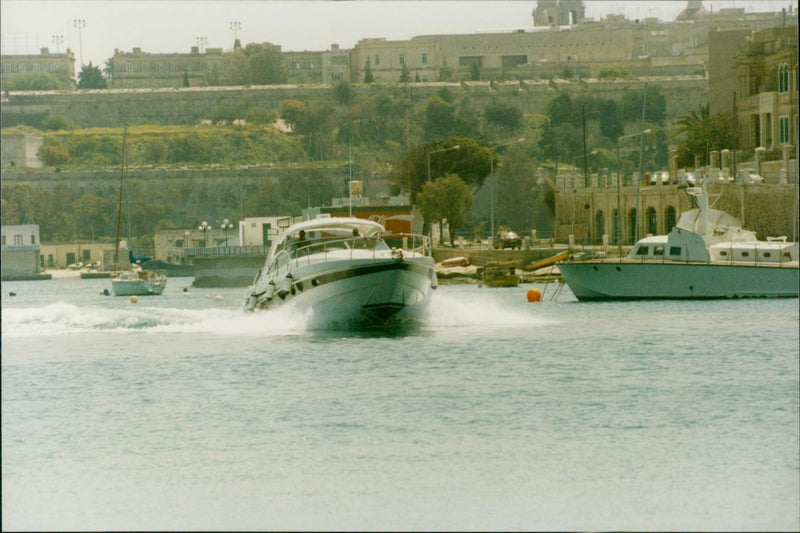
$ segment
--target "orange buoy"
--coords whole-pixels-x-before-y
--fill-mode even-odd
[[[131,295],[130,302],[133,303],[137,303],[138,301],[138,300],[137,296],[133,295],[132,297]]]
[[[538,290],[540,289],[532,288],[527,291],[527,301],[530,302],[539,302],[541,299],[542,293]]]

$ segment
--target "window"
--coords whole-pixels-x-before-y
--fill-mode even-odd
[[[743,256],[741,257],[749,257],[749,252],[747,251],[742,251],[741,255]]]
[[[637,255],[647,255],[649,251],[649,247],[647,246],[640,246],[637,250]]]
[[[680,256],[681,254],[681,247],[677,247],[673,246],[674,247],[670,247],[669,254],[669,255],[674,256]]]
[[[787,92],[789,89],[789,68],[787,64],[784,64],[779,67],[778,72],[778,92]]]
[[[36,236],[37,235],[33,234],[31,236],[31,244],[34,245],[36,244]]]
[[[58,72],[58,64],[52,63],[49,66],[49,71],[52,72]]]
[[[41,72],[41,65],[39,64],[33,64],[33,72]]]
[[[133,72],[134,68],[134,65],[131,63],[125,63],[125,68],[126,72]]]
[[[6,235],[2,235],[2,245],[6,245]]]
[[[149,64],[147,63],[142,63],[141,66],[141,71],[144,72],[148,72],[149,70]]]
[[[663,256],[664,254],[664,247],[662,246],[655,246],[654,248],[653,255],[658,256]]]
[[[779,119],[779,143],[781,144],[788,143],[790,135],[789,128],[790,125],[788,116],[781,116]]]
[[[404,54],[400,54],[399,57],[399,61],[400,65],[405,65],[405,58]]]
[[[764,252],[763,255],[764,258],[769,258],[771,257],[771,253],[769,252]]]
[[[377,66],[381,65],[380,64],[380,55],[376,54],[374,60],[375,58],[374,63]]]
[[[428,58],[427,53],[422,53],[422,58],[421,60],[423,65],[426,65],[428,62]]]
[[[19,235],[14,235],[14,245],[23,245],[23,237],[20,233]]]
[[[724,250],[723,250],[721,251],[720,252],[720,256],[725,257],[728,255],[728,252]]]
[[[165,71],[165,64],[163,63],[156,63],[156,69],[158,72],[162,72]]]

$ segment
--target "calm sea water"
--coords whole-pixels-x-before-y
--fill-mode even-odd
[[[245,315],[240,310],[244,289],[183,290],[192,278],[174,278],[162,296],[130,300],[100,296],[107,279],[2,283],[2,520],[4,529],[342,529],[799,530],[800,524],[798,300],[679,302],[579,303],[566,289],[556,301],[526,302],[527,284],[511,290],[459,285],[443,286],[435,293],[431,318],[415,330],[359,333],[308,331],[303,317],[287,310]]]

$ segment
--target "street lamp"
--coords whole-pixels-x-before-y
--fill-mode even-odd
[[[227,248],[228,244],[227,235],[228,230],[233,228],[233,224],[229,222],[228,218],[224,219],[222,224],[221,227],[225,232],[225,245]]]
[[[82,49],[82,29],[86,27],[85,19],[73,19],[73,24],[76,29],[78,29],[79,35],[79,50],[81,67],[83,66]]]
[[[428,152],[427,159],[427,181],[430,182],[431,180],[431,155],[435,153],[443,152],[452,150],[456,150],[460,149],[460,145],[454,145],[454,146],[447,148],[432,151]]]
[[[513,141],[497,145],[490,147],[491,154],[490,157],[490,239],[494,238],[494,168],[493,164],[494,158],[494,149],[526,141],[525,138],[520,138]]]
[[[185,239],[184,240],[184,263],[188,263],[188,258],[187,251],[190,246],[190,233],[187,229],[184,234]]]
[[[617,242],[621,247],[621,229],[622,221],[620,199],[621,176],[620,171],[619,142],[624,139],[640,136],[651,133],[651,129],[647,129],[640,132],[619,137],[616,144],[617,174],[617,201],[616,236]],[[638,183],[641,179],[641,153],[640,156],[640,175],[637,181],[636,214],[636,226],[634,230],[634,243],[638,238],[639,188]]]
[[[431,155],[435,153],[443,152],[453,150],[458,150],[461,148],[460,145],[454,145],[454,146],[447,148],[432,151],[427,153],[427,181],[430,182],[431,180]],[[432,230],[429,225],[429,240],[432,249],[433,245]]]
[[[205,245],[208,249],[208,234],[214,229],[205,221],[204,220],[200,226],[198,226],[198,230],[202,232],[203,234],[203,240]]]
[[[63,43],[64,39],[63,35],[52,35],[52,41],[56,46],[56,53],[60,53],[60,44]]]
[[[238,40],[238,33],[241,29],[242,27],[242,23],[238,21],[232,21],[228,24],[230,28],[234,33],[235,44]]]

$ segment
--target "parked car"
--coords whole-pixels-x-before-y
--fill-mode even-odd
[[[500,230],[494,238],[493,241],[493,248],[496,249],[514,248],[521,249],[522,245],[522,239],[518,234],[512,231],[504,230]]]

